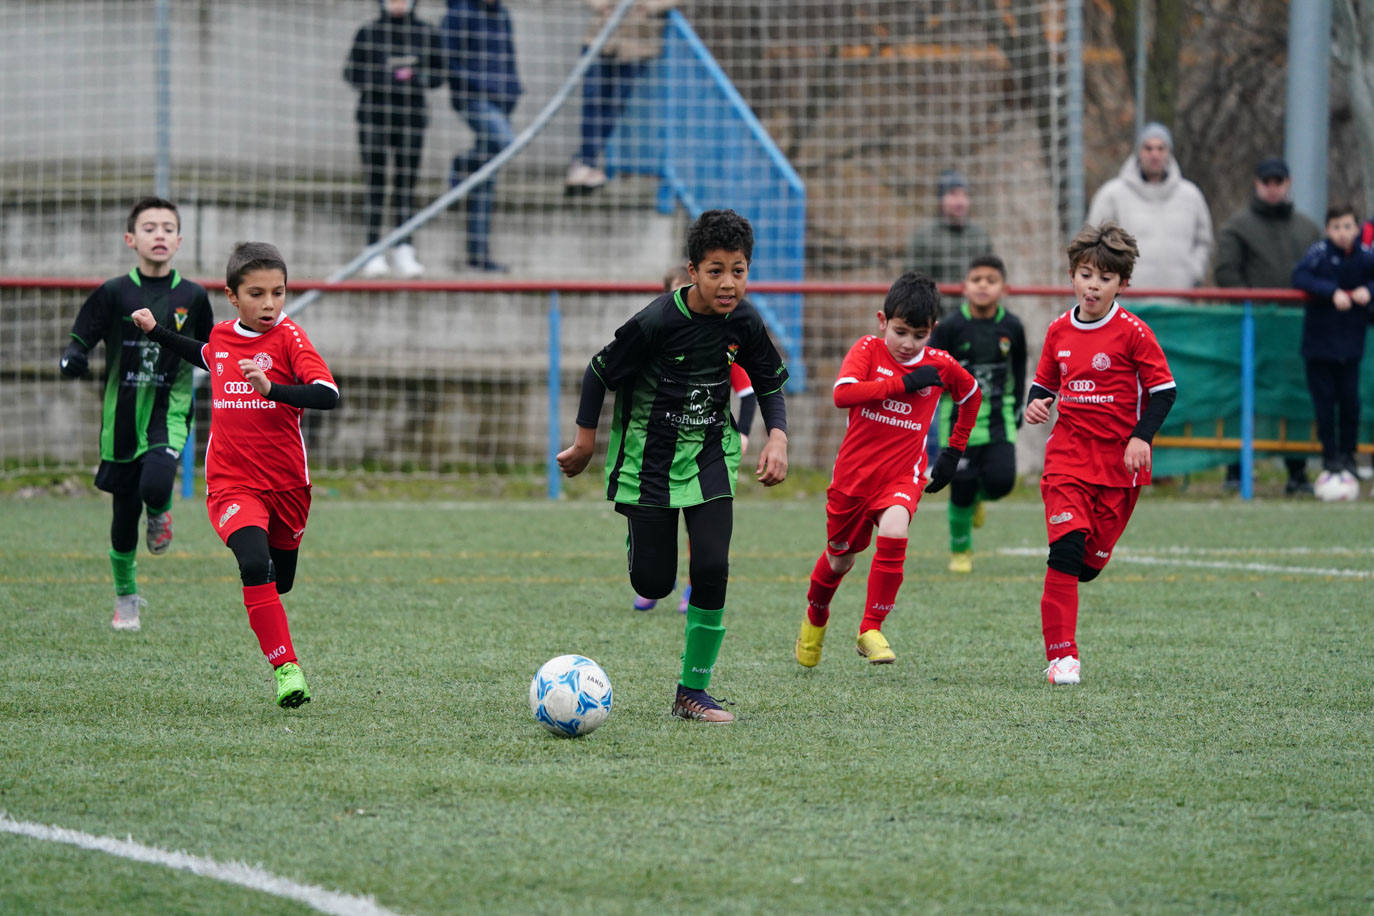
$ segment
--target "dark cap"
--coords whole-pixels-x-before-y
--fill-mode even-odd
[[[967,191],[969,187],[968,181],[962,173],[956,169],[951,168],[940,172],[937,183],[937,196],[942,197],[947,193],[957,188],[962,188]]]
[[[1289,169],[1285,161],[1279,157],[1270,157],[1262,160],[1257,164],[1255,171],[1256,177],[1261,180],[1272,179],[1287,180],[1290,176]]]

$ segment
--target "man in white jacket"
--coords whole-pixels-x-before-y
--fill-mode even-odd
[[[1184,178],[1172,153],[1172,135],[1164,125],[1153,122],[1143,128],[1137,140],[1135,152],[1124,163],[1117,177],[1105,182],[1092,199],[1087,220],[1091,226],[1114,220],[1137,238],[1140,254],[1132,276],[1132,285],[1140,288],[1185,289],[1200,286],[1205,277],[1214,236],[1210,215],[1203,193],[1195,184]]]

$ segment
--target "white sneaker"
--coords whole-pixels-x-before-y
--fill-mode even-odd
[[[599,188],[606,183],[607,177],[604,171],[579,161],[574,161],[569,167],[565,181],[565,189],[571,192],[585,192]]]
[[[383,253],[378,253],[371,257],[360,269],[359,274],[365,278],[379,278],[387,275],[390,269]]]
[[[1045,671],[1049,683],[1056,685],[1071,685],[1080,683],[1080,664],[1077,658],[1070,656],[1065,656],[1052,661]]]
[[[395,247],[392,251],[391,261],[394,274],[397,278],[406,279],[414,278],[423,274],[425,268],[416,260],[414,246],[407,244],[403,244]]]
[[[116,596],[114,614],[111,625],[115,630],[136,631],[140,630],[140,609],[148,603],[137,594]]]

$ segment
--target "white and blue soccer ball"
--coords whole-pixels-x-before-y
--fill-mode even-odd
[[[1314,493],[1319,500],[1328,502],[1347,501],[1356,500],[1359,496],[1359,482],[1356,476],[1347,471],[1324,471],[1320,473],[1314,484]]]
[[[611,683],[605,671],[594,661],[582,655],[569,654],[556,657],[544,663],[536,673],[530,685],[529,696],[530,707],[535,719],[552,733],[562,737],[576,737],[590,733],[602,724],[611,712],[613,696]]]

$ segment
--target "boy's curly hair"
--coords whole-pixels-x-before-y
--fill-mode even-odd
[[[1066,248],[1071,274],[1081,264],[1089,264],[1104,272],[1113,273],[1120,277],[1123,284],[1130,279],[1139,251],[1136,238],[1116,223],[1108,221],[1097,226],[1085,225]]]
[[[931,277],[920,272],[910,271],[900,276],[891,286],[884,301],[883,310],[887,319],[899,318],[914,329],[933,328],[941,314],[941,299],[937,285]]]
[[[698,266],[707,253],[718,250],[731,252],[738,251],[742,252],[747,263],[751,262],[754,237],[752,227],[748,220],[729,208],[704,211],[690,227],[687,234],[687,245],[688,263]]]

